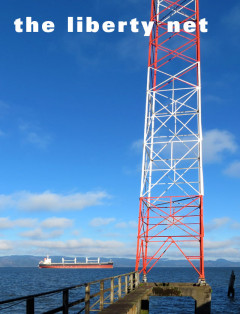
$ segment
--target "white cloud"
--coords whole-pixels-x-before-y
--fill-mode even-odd
[[[211,260],[221,259],[223,258],[232,261],[240,262],[240,250],[239,248],[229,247],[222,247],[218,246],[220,247],[216,249],[213,248],[205,251],[205,261],[206,259]],[[220,246],[220,243],[219,244]]]
[[[218,229],[224,227],[229,227],[227,228],[232,230],[231,231],[235,230],[239,230],[240,228],[240,223],[234,219],[233,219],[229,217],[222,217],[220,218],[216,218],[214,219],[210,222],[205,224],[205,231],[210,232],[210,231]],[[240,242],[239,243],[240,245]]]
[[[0,229],[9,229],[13,227],[14,225],[12,221],[10,221],[8,217],[1,217],[0,220]]]
[[[225,174],[231,177],[240,178],[240,161],[236,161],[232,162],[224,171],[224,175]]]
[[[127,223],[125,222],[120,222],[116,224],[115,227],[118,228],[122,229],[123,228],[127,228]]]
[[[10,195],[1,195],[0,193],[0,209],[4,209],[8,207],[9,207],[9,206],[12,202],[12,196]]]
[[[22,210],[33,211],[38,211],[42,210],[55,212],[67,210],[81,210],[87,207],[98,205],[100,205],[102,200],[108,197],[107,193],[102,191],[98,192],[88,192],[84,194],[81,193],[69,194],[66,195],[53,193],[48,191],[41,193],[34,193],[22,191],[9,195],[0,195],[0,209],[15,208]]]
[[[121,233],[111,232],[107,232],[109,233],[104,233],[103,236],[107,238],[113,239],[114,238],[121,238],[122,236],[122,234]]]
[[[11,242],[6,240],[0,240],[0,250],[5,250],[3,251],[8,250],[12,249],[12,247],[13,247]]]
[[[216,241],[214,240],[210,240],[205,237],[204,243],[205,255],[205,260],[214,260],[222,258],[232,261],[240,261],[240,239],[234,238],[228,238]],[[183,250],[186,255],[199,255],[199,244],[195,243],[186,243],[186,242],[182,244],[178,243]],[[163,257],[175,260],[184,259],[182,254],[175,245],[172,245],[170,249],[166,253]],[[154,255],[159,247],[159,243],[155,243],[155,246],[152,246],[151,249],[148,249],[150,255]]]
[[[215,260],[221,258],[227,259],[231,261],[240,261],[240,238],[238,237],[232,237],[226,239],[215,241],[210,240],[206,240],[204,241],[205,253],[205,259],[210,259]]]
[[[110,241],[95,240],[88,238],[83,238],[76,240],[69,240],[65,242],[63,241],[43,241],[35,240],[25,241],[22,245],[26,247],[33,247],[37,249],[39,248],[45,255],[47,251],[51,251],[51,255],[63,255],[68,254],[74,256],[112,256],[110,257],[117,256],[121,256],[126,254],[130,254],[130,251],[126,248],[124,243],[117,241],[112,240]],[[131,256],[135,256],[135,252],[131,252]]]
[[[126,222],[120,222],[115,225],[116,228],[121,228],[119,229],[128,228],[137,228],[138,225],[136,221],[130,221]]]
[[[204,246],[206,250],[215,249],[220,249],[220,250],[224,248],[225,247],[227,248],[231,246],[231,241],[229,238],[228,240],[216,241],[205,240],[204,242]]]
[[[32,234],[26,234],[26,236],[32,236],[28,238],[30,239],[14,241],[0,241],[0,249],[10,251],[11,254],[23,254],[42,255],[51,254],[52,256],[56,255],[83,256],[118,257],[135,258],[136,250],[136,241],[133,241],[127,244],[122,242],[113,240],[108,241],[90,239],[90,238],[73,239],[66,241],[57,240],[52,240],[48,238],[37,238],[37,232],[35,229],[35,239],[33,229]],[[215,260],[219,258],[223,258],[234,261],[240,261],[240,237],[233,237],[215,241],[205,239],[204,243],[205,245],[205,259],[210,260]],[[171,259],[184,259],[180,251],[173,245],[164,257]],[[186,244],[184,247],[184,253],[191,255],[197,250],[197,254],[199,250],[198,244],[197,246]],[[149,248],[149,255],[154,254],[159,247],[159,242],[153,247]]]
[[[24,228],[28,227],[32,227],[36,225],[37,223],[37,219],[27,218],[23,219],[18,219],[14,221],[15,226]]]
[[[226,152],[233,153],[237,150],[238,146],[236,142],[235,138],[233,134],[225,130],[212,129],[203,133],[203,161],[206,163],[212,163],[219,162],[223,159],[224,155]]]
[[[143,148],[143,139],[139,139],[135,141],[131,144],[131,149],[136,152],[138,153],[142,152]]]
[[[42,227],[46,229],[57,228],[63,229],[68,228],[72,226],[74,221],[70,219],[65,218],[53,217],[48,218],[44,220],[40,223],[37,219],[28,218],[12,220],[7,217],[1,217],[0,220],[0,229],[9,229],[18,227],[21,228],[32,228],[37,226],[37,225]]]
[[[138,223],[135,221],[129,221],[129,226],[132,228],[137,228],[138,227]]]
[[[114,221],[115,221],[115,218],[104,218],[98,217],[96,218],[95,218],[90,221],[90,225],[94,227],[104,226],[109,224]]]
[[[235,221],[231,224],[231,228],[237,230],[239,230],[240,228],[240,223],[236,221]]]
[[[218,229],[229,223],[232,220],[228,217],[222,217],[220,218],[216,218],[214,219],[210,222],[206,224],[205,225],[205,229],[206,231],[210,231]]]
[[[73,220],[65,218],[53,217],[49,218],[48,218],[41,223],[41,227],[46,228],[68,228],[72,226],[73,224]]]
[[[45,149],[50,143],[52,139],[51,136],[47,135],[42,135],[38,134],[35,132],[28,132],[26,138],[26,139],[29,143],[33,144],[39,148],[41,148]]]
[[[51,232],[46,232],[41,229],[42,228],[38,228],[36,229],[27,231],[20,233],[20,236],[23,237],[31,239],[37,239],[35,240],[45,239],[49,239],[56,238],[60,237],[63,233],[63,230],[55,230]]]
[[[52,136],[43,132],[38,126],[30,124],[31,123],[22,123],[19,125],[19,129],[22,133],[26,142],[28,142],[41,149],[45,149],[50,144],[52,140]]]
[[[32,227],[36,225],[37,221],[36,219],[27,218],[25,219],[10,220],[9,217],[1,217],[0,220],[0,229],[8,229],[16,227],[21,227],[23,228],[28,227]]]

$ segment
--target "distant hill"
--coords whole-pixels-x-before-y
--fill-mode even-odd
[[[37,267],[40,260],[43,260],[44,256],[20,255],[12,255],[10,256],[4,256],[0,257],[0,267]],[[208,260],[205,261],[205,267],[240,267],[240,262],[234,262],[224,259],[218,259],[214,261]],[[185,260],[175,260],[163,259],[157,263],[158,267],[191,267],[189,263]],[[112,258],[115,267],[135,267],[135,260],[126,258]],[[51,256],[53,262],[61,262],[62,256]],[[77,260],[80,262],[84,262],[86,257],[79,257]],[[104,262],[109,261],[109,258],[101,258],[101,261]],[[63,256],[65,259],[72,259],[72,257]],[[90,259],[98,259],[95,257],[90,257]]]

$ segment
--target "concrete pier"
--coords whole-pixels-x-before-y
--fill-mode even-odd
[[[208,285],[199,285],[192,283],[141,283],[137,289],[115,303],[111,305],[107,308],[99,313],[135,314],[149,314],[149,297],[158,297],[165,296],[178,297],[192,297],[195,301],[195,314],[211,314],[211,287]]]

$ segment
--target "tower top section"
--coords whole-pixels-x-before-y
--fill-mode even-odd
[[[198,0],[153,0],[151,11],[151,20],[155,23],[150,37],[149,50],[146,109],[144,139],[141,191],[141,197],[157,197],[167,195],[179,195],[184,196],[203,195],[202,152],[201,100],[200,52]],[[191,32],[186,32],[183,27],[187,22],[195,26]],[[169,21],[172,21],[172,28],[178,32],[169,32]]]

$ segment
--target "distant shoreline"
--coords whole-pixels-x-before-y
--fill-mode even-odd
[[[0,270],[2,268],[38,268],[38,266],[0,266]],[[153,268],[192,268],[192,266],[190,265],[188,266],[156,266]],[[236,268],[240,268],[240,266],[237,266],[234,265],[230,266],[205,266],[205,270],[207,268],[232,268],[232,267]],[[134,266],[117,266],[113,268],[134,268]],[[84,272],[84,269],[76,269],[79,270],[83,270]],[[93,270],[95,270],[94,268]]]
[[[20,255],[14,255],[10,256],[0,256],[0,267],[38,267],[38,263],[43,260],[44,256]],[[155,267],[162,268],[171,268],[178,267],[187,268],[192,266],[185,260],[171,260],[165,258],[160,261]],[[218,259],[214,261],[210,260],[205,260],[205,268],[212,267],[210,268],[223,267],[240,267],[240,262],[235,262],[224,259]],[[135,259],[123,258],[114,258],[110,256],[108,257],[101,257],[101,261],[104,262],[109,261],[109,257],[113,260],[114,268],[121,267],[135,267]],[[67,259],[72,258],[68,256],[51,256],[52,262],[59,262],[63,257]],[[84,262],[87,257],[79,257],[76,259],[80,262]],[[97,258],[95,257],[88,257],[91,258]]]

